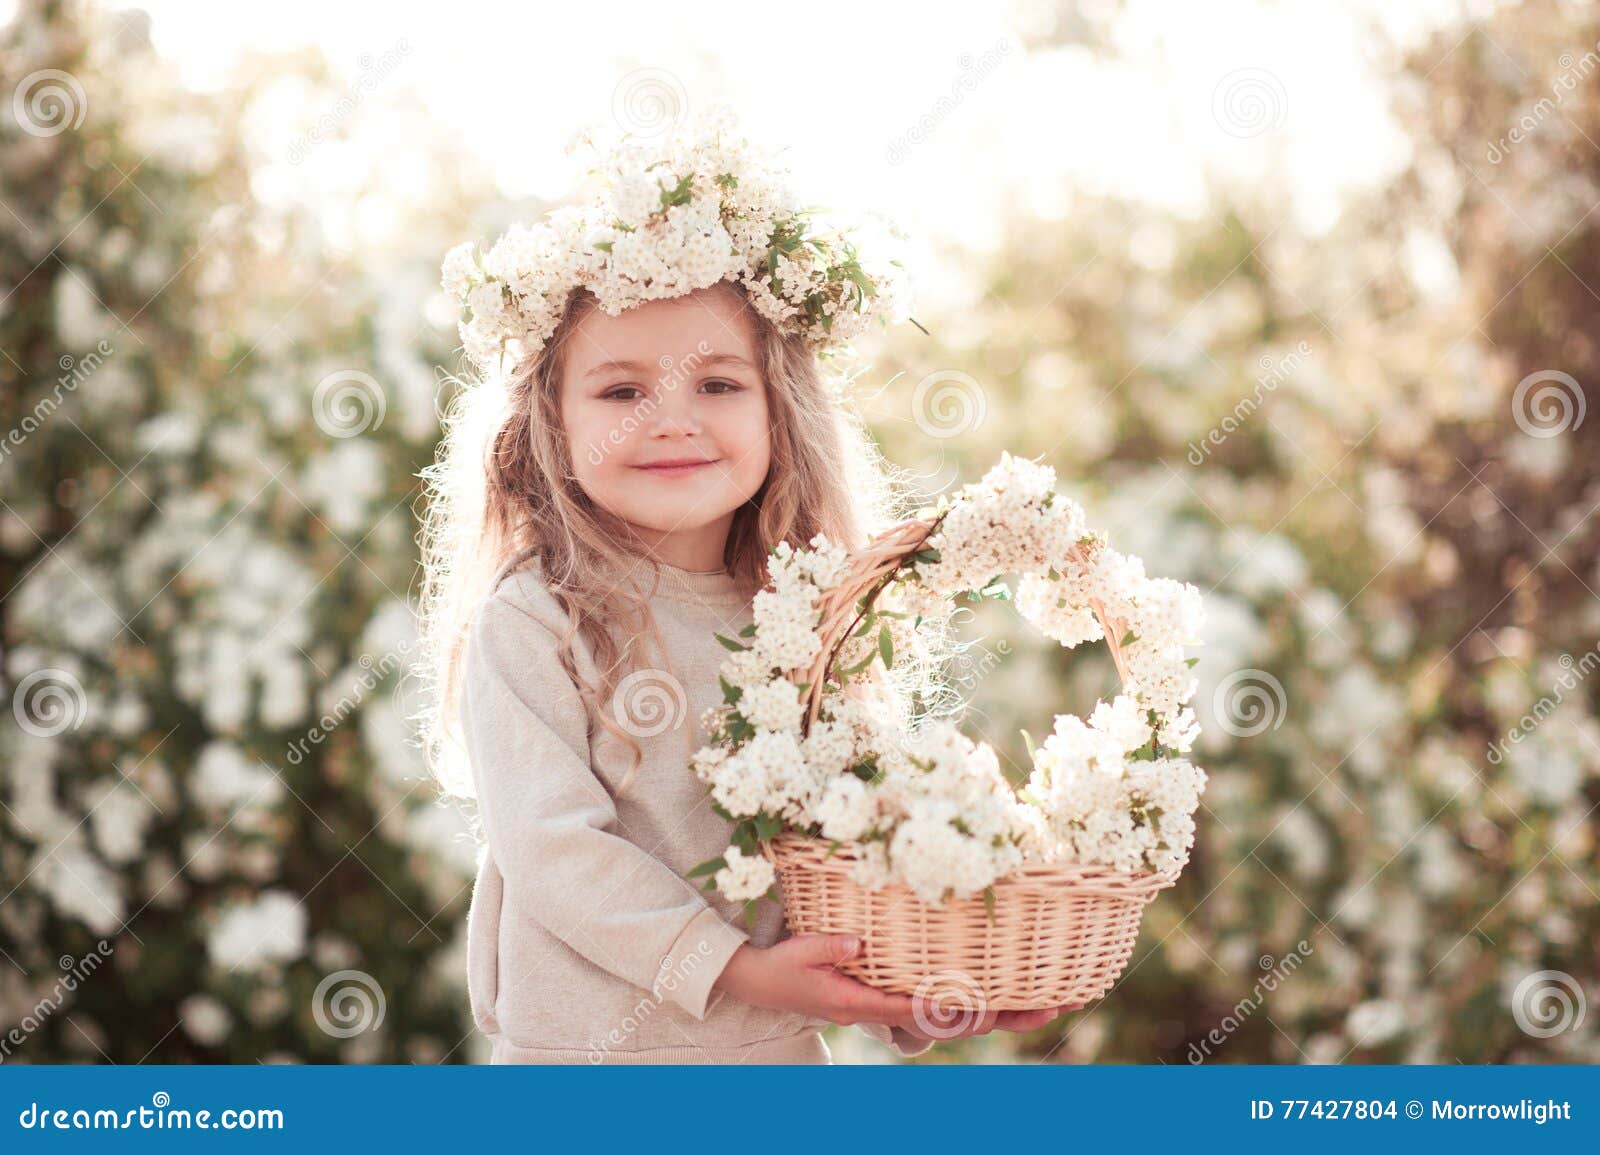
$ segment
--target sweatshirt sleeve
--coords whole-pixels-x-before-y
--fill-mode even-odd
[[[704,1019],[714,982],[748,935],[723,919],[689,882],[625,835],[610,795],[591,767],[586,710],[577,688],[558,661],[559,640],[549,625],[498,593],[484,602],[469,633],[461,673],[461,723],[487,843],[516,911],[529,917],[589,961],[661,999],[669,999],[696,1019]]]
[[[857,1027],[878,1041],[890,1046],[902,1057],[915,1057],[928,1051],[934,1044],[935,1040],[921,1038],[901,1028],[875,1023],[857,1023]]]

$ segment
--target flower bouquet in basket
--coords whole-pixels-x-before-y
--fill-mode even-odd
[[[1054,491],[1054,469],[1005,454],[980,482],[883,532],[854,554],[818,535],[805,550],[780,543],[768,561],[769,583],[753,600],[753,621],[738,638],[718,637],[730,653],[721,670],[725,701],[702,719],[712,740],[693,755],[693,771],[710,789],[715,810],[735,825],[729,850],[691,872],[747,908],[780,885],[792,933],[857,933],[863,950],[841,970],[884,991],[923,995],[931,978],[957,976],[991,1009],[1032,1009],[1093,1000],[1112,988],[1132,952],[1145,905],[1175,881],[1188,859],[1204,772],[1185,757],[1199,731],[1188,701],[1196,687],[1183,649],[1198,638],[1200,595],[1193,585],[1145,576],[1140,559],[1119,554],[1085,526],[1082,507]],[[929,655],[925,637],[946,625],[960,601],[1013,600],[1024,620],[1065,647],[1104,639],[1121,680],[1121,692],[1083,718],[1060,713],[1042,745],[1028,740],[1032,772],[1019,790],[1006,778],[990,745],[970,740],[947,719],[913,715],[895,679]],[[1019,574],[1014,599],[1002,575]]]

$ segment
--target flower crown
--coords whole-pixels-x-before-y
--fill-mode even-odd
[[[821,357],[841,351],[876,318],[883,325],[907,319],[909,294],[903,269],[896,259],[870,263],[845,232],[826,227],[813,210],[799,207],[786,182],[787,172],[735,134],[737,120],[727,107],[717,107],[694,126],[683,126],[658,144],[622,136],[589,172],[600,179],[599,193],[589,202],[553,210],[534,226],[514,225],[481,255],[471,240],[451,247],[442,264],[442,287],[467,308],[458,330],[468,357],[486,372],[497,368],[510,341],[525,355],[541,349],[561,319],[572,291],[587,287],[610,316],[650,300],[682,296],[725,280],[744,285],[754,306],[782,331],[801,335]]]

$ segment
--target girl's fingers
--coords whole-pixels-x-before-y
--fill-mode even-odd
[[[834,997],[864,1020],[911,1029],[915,1022],[913,998],[908,995],[885,992],[859,981],[835,972],[826,976]]]

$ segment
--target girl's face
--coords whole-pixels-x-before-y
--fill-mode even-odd
[[[734,512],[760,489],[771,463],[766,385],[759,371],[751,323],[736,292],[715,288],[628,308],[615,317],[594,309],[576,325],[567,348],[561,390],[561,413],[578,482],[594,502],[629,523],[652,552],[666,563],[693,570],[718,570]]]

